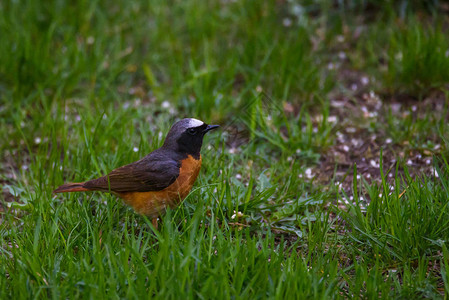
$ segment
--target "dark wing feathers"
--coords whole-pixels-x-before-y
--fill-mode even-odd
[[[120,192],[137,192],[158,191],[167,187],[175,181],[179,174],[180,165],[174,160],[153,152],[151,156],[151,154],[139,161],[124,166],[111,171],[108,175],[89,181],[84,184],[84,187],[93,190]]]

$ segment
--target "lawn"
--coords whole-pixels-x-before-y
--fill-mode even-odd
[[[443,298],[449,296],[449,5],[446,1],[368,0],[328,1],[323,0],[287,1],[58,1],[0,1],[0,299],[130,298],[199,299]],[[99,177],[117,167],[136,161],[161,145],[172,123],[187,116],[222,126],[206,136],[203,146],[203,168],[191,193],[180,206],[160,217],[158,230],[153,228],[150,220],[135,213],[114,195],[96,192],[54,195],[52,191],[64,182],[77,182]]]

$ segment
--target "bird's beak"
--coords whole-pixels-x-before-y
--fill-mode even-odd
[[[217,128],[221,126],[217,125],[208,125],[203,131],[203,133],[205,133],[209,131]]]

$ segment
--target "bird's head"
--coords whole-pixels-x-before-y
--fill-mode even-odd
[[[164,147],[174,150],[178,152],[184,153],[196,156],[199,155],[202,145],[204,135],[211,130],[215,129],[219,127],[219,125],[209,125],[197,119],[191,118],[185,118],[175,123],[171,128],[166,138],[164,143]]]

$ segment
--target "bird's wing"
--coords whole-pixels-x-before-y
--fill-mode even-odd
[[[180,166],[175,160],[166,158],[159,156],[148,156],[141,160],[124,166],[111,171],[108,175],[86,182],[83,187],[93,190],[120,192],[139,192],[158,191],[164,189],[174,182],[179,175],[179,170]]]

